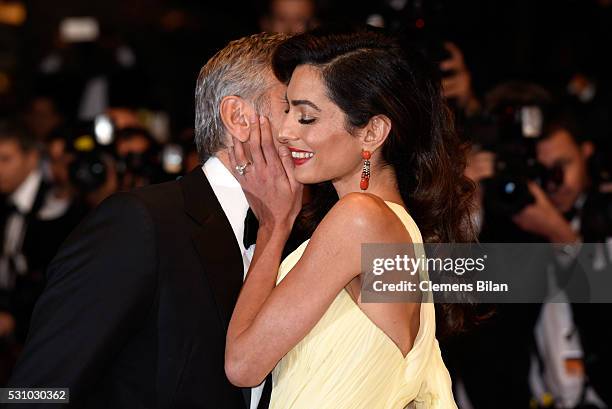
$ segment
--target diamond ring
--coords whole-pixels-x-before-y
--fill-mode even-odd
[[[238,174],[242,176],[246,173],[246,169],[250,164],[251,166],[251,162],[248,162],[242,165],[237,165],[235,168]]]

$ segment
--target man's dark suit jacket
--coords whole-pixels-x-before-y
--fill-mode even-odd
[[[35,308],[25,349],[9,383],[13,387],[69,387],[71,407],[98,408],[155,408],[242,409],[246,407],[244,391],[230,384],[224,373],[224,351],[227,326],[243,281],[242,256],[231,227],[202,170],[198,167],[180,180],[113,195],[102,203],[68,238],[49,267],[46,287]]]

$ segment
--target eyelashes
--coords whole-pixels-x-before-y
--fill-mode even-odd
[[[316,120],[316,118],[302,118],[298,119],[298,121],[300,124],[307,125],[314,123]],[[285,115],[286,114],[288,114],[290,110],[289,108],[288,108],[284,110]]]

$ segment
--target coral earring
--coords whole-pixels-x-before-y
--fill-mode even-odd
[[[367,190],[369,186],[369,182],[368,178],[361,178],[360,183],[360,189],[363,190]]]
[[[360,190],[367,190],[369,186],[370,172],[370,164],[371,152],[363,149],[361,155],[364,160],[360,183]]]

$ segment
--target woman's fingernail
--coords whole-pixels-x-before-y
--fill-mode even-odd
[[[262,114],[261,116],[260,114],[259,119],[260,124],[263,124],[265,122],[265,118]]]

